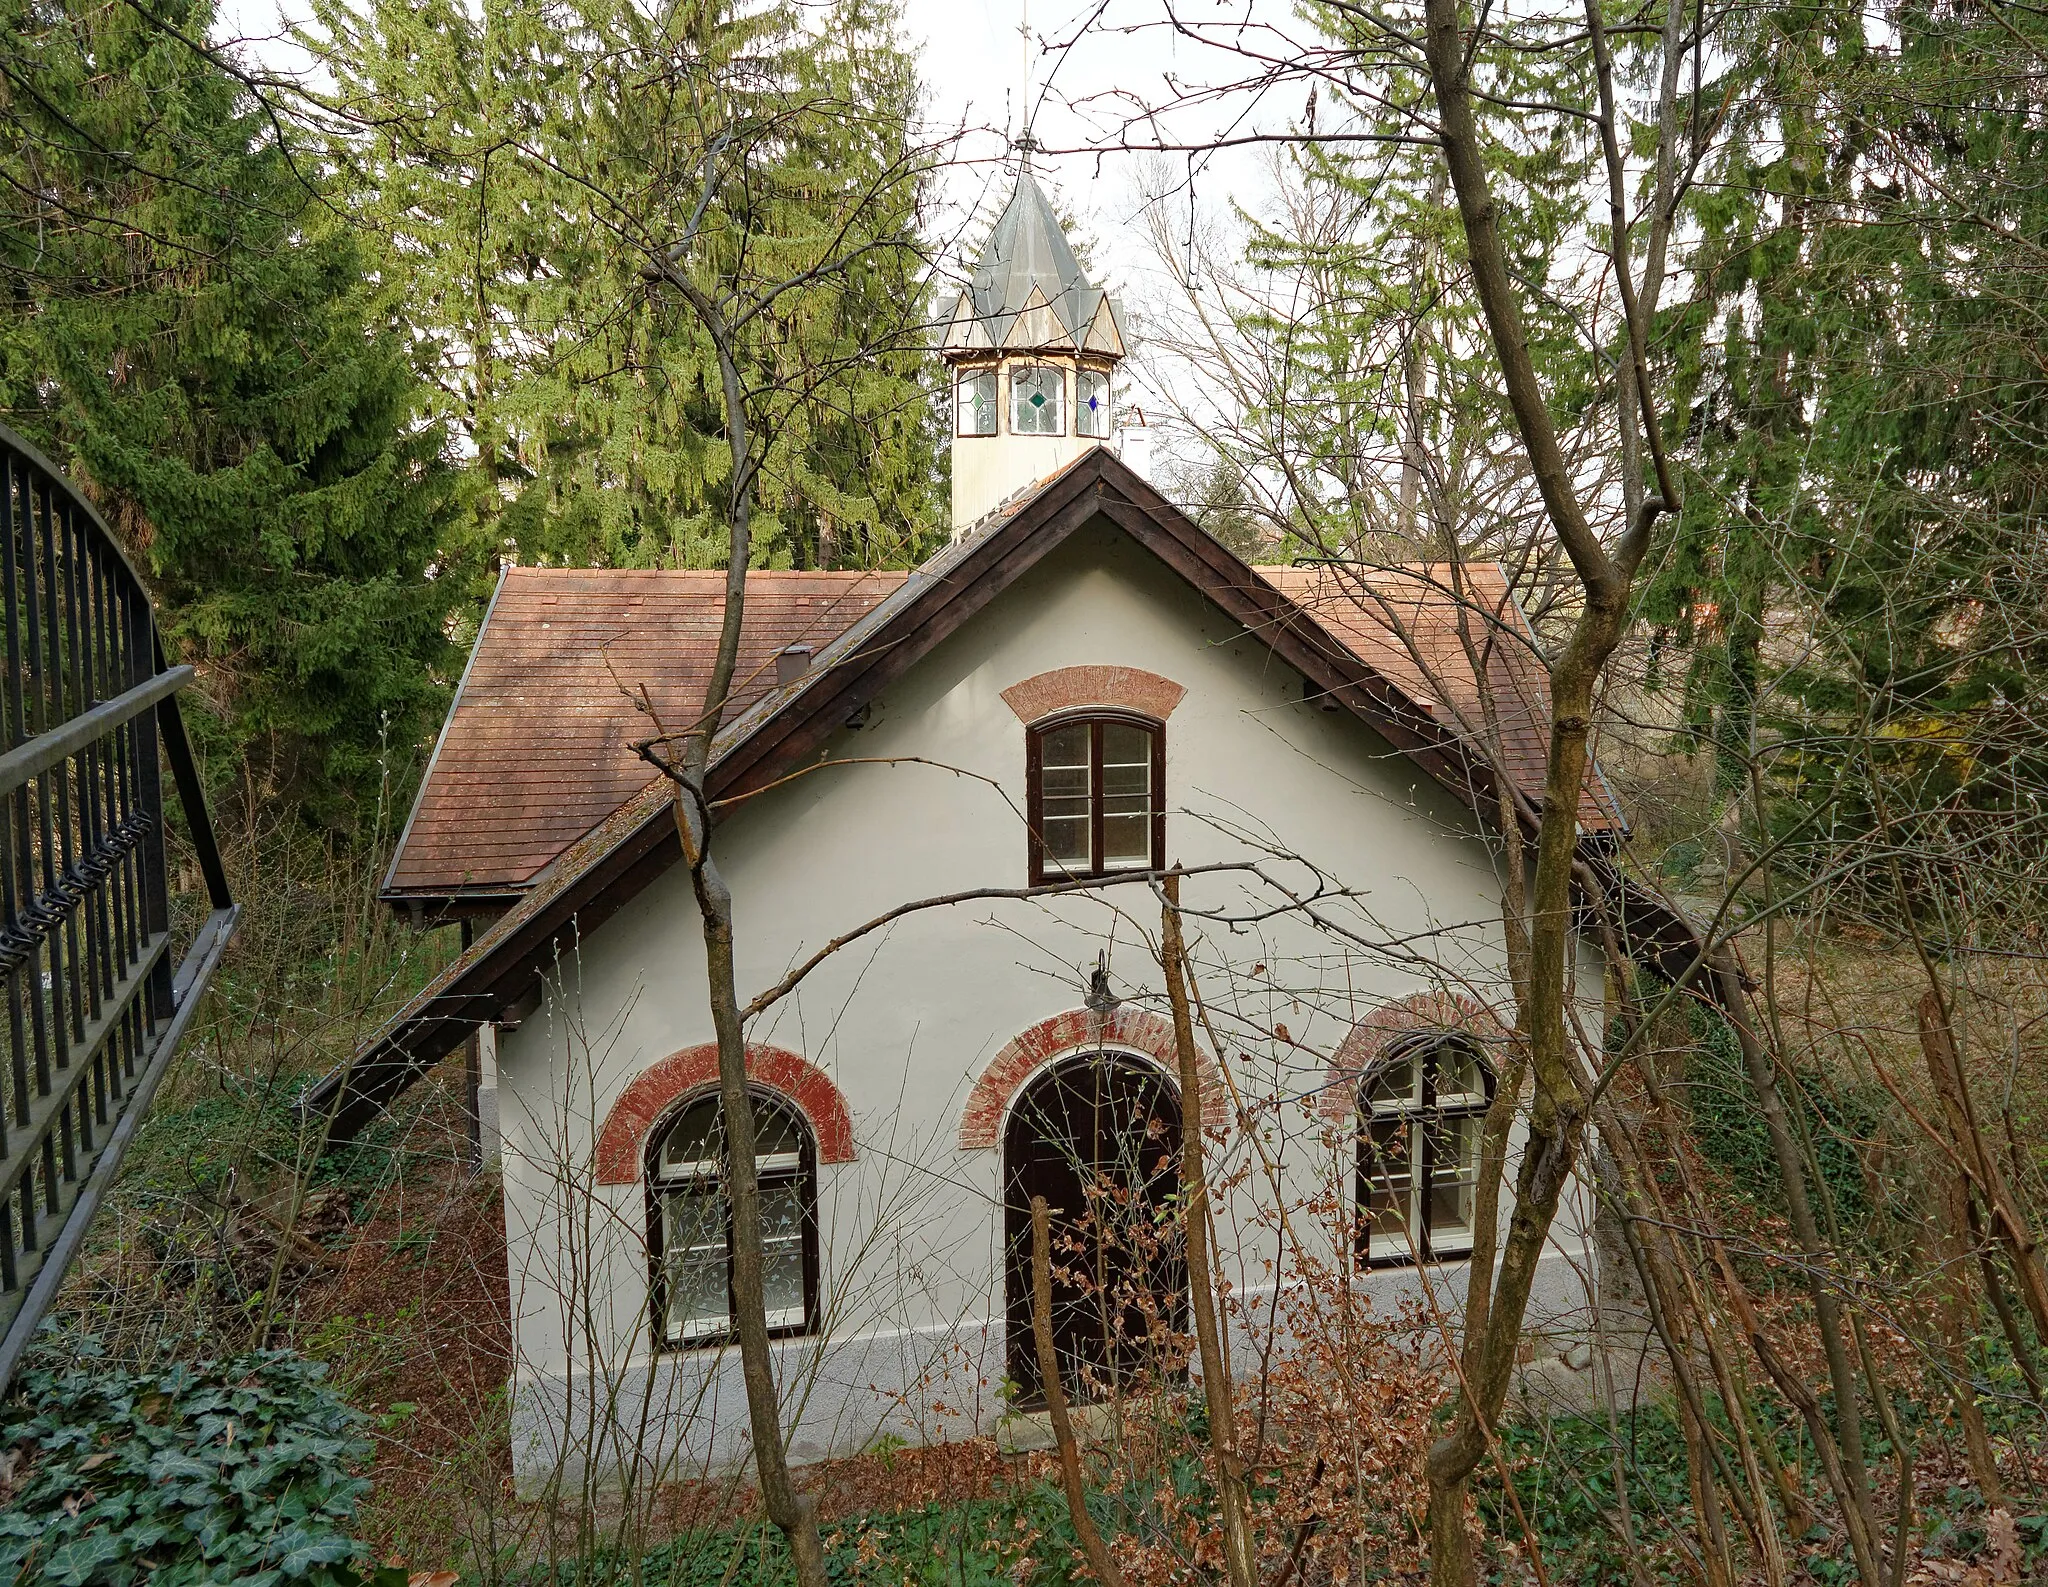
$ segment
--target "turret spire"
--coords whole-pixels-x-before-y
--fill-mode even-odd
[[[1111,379],[1125,349],[1119,314],[1112,298],[1088,279],[1044,193],[1025,162],[968,283],[953,305],[942,348],[956,379],[956,422],[953,455],[953,527],[957,534],[1016,490],[1042,478],[1112,434]],[[1017,142],[1026,162],[1032,145],[1028,129]]]

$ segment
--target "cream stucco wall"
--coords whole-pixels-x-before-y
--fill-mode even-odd
[[[1184,903],[1241,919],[1209,923],[1194,950],[1237,1083],[1250,1097],[1305,1097],[1352,1023],[1395,999],[1444,985],[1499,1004],[1506,997],[1493,854],[1466,812],[1355,720],[1303,703],[1302,681],[1137,546],[1106,526],[1080,533],[885,692],[862,729],[837,735],[828,758],[925,756],[992,780],[1001,789],[927,765],[864,764],[823,769],[746,803],[720,826],[717,848],[736,900],[738,975],[743,1000],[834,935],[912,897],[1025,882],[1024,730],[999,691],[1039,672],[1080,663],[1125,664],[1168,675],[1189,691],[1166,725],[1170,858],[1179,864],[1254,860],[1299,894],[1325,888],[1321,912],[1341,933],[1312,928],[1248,875],[1191,879]],[[825,1336],[779,1345],[797,1458],[853,1451],[884,1430],[909,1438],[963,1437],[999,1416],[1004,1359],[998,1151],[958,1149],[960,1110],[979,1070],[1020,1030],[1080,1003],[1099,952],[1108,952],[1113,986],[1136,1006],[1164,1007],[1146,939],[1159,928],[1158,901],[1143,884],[1084,898],[975,904],[910,916],[832,959],[749,1035],[799,1052],[833,1076],[854,1114],[857,1160],[820,1169]],[[544,1008],[501,1039],[497,1063],[517,1348],[515,1468],[529,1490],[554,1470],[640,1459],[684,1469],[744,1452],[745,1414],[734,1352],[651,1352],[642,1188],[595,1185],[591,1144],[611,1104],[634,1075],[675,1050],[709,1040],[700,927],[681,870],[671,870],[564,955]],[[1249,1187],[1223,1212],[1224,1252],[1241,1295],[1271,1294],[1265,1193]],[[1562,1317],[1582,1305],[1588,1207],[1577,1196],[1566,1206],[1532,1322]],[[1275,1114],[1285,1197],[1308,1198],[1337,1162],[1304,1103]],[[1418,1293],[1425,1276],[1382,1268],[1358,1279],[1385,1306]],[[1454,1306],[1464,1287],[1455,1262],[1425,1275],[1435,1299]],[[1597,1029],[1601,983],[1588,960],[1580,1001]]]
[[[1036,352],[1002,358],[998,366],[998,433],[992,436],[959,436],[956,392],[951,460],[952,529],[957,536],[1016,492],[1052,474],[1107,439],[1077,434],[1076,410],[1078,361],[1071,355]],[[1019,367],[1047,365],[1063,369],[1065,433],[1057,436],[1011,434],[1010,374]],[[1089,368],[1104,368],[1101,360],[1090,360]]]

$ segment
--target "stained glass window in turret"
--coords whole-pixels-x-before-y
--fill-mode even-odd
[[[1018,435],[1062,435],[1065,429],[1063,412],[1064,371],[1056,366],[1028,365],[1015,368],[1011,375],[1011,431]]]
[[[997,432],[998,397],[996,370],[989,369],[961,370],[957,380],[958,413],[956,433],[962,436],[994,436]]]
[[[1100,371],[1082,370],[1077,374],[1076,391],[1076,433],[1082,436],[1106,439],[1111,433],[1110,380],[1108,374]]]

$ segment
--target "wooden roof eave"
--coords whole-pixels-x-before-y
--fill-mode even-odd
[[[681,857],[670,796],[656,785],[570,848],[536,878],[528,898],[551,887],[550,872],[558,872],[586,844],[598,842],[606,849],[601,858],[522,919],[510,915],[483,935],[446,973],[444,987],[386,1027],[351,1064],[320,1079],[301,1097],[302,1114],[326,1119],[329,1141],[348,1140],[396,1095],[464,1038],[469,1028],[522,997],[533,980],[561,957],[563,932],[588,930]],[[1021,510],[987,536],[995,564],[968,577],[932,579],[904,619],[908,631],[836,665],[820,667],[757,730],[742,737],[712,764],[705,791],[713,803],[765,786],[784,774],[941,639],[957,629],[1043,554],[1023,555],[1027,547],[996,543],[1022,519],[1040,517]],[[1096,511],[1077,469],[1048,485],[1054,532],[1063,539]],[[600,837],[607,825],[619,828],[607,841]]]
[[[1105,449],[1095,448],[1053,478],[1002,521],[972,539],[934,575],[906,586],[888,601],[849,633],[850,650],[833,659],[828,651],[790,692],[742,731],[712,764],[705,791],[714,804],[755,792],[797,769],[860,710],[1085,524],[1105,515],[1392,744],[1482,819],[1491,807],[1492,774],[1403,690],[1350,651],[1299,605],[1183,516]],[[410,1008],[384,1029],[355,1061],[311,1086],[300,1103],[308,1118],[329,1115],[328,1140],[346,1140],[479,1023],[524,996],[536,977],[574,948],[563,941],[593,928],[680,858],[669,791],[657,781],[543,869],[519,906],[495,924]],[[596,852],[579,871],[586,847]]]

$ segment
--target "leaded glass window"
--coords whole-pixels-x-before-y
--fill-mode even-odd
[[[1439,1260],[1471,1249],[1481,1131],[1495,1089],[1492,1073],[1470,1039],[1456,1034],[1426,1033],[1399,1043],[1367,1077],[1360,1090],[1357,1198],[1361,1251],[1371,1262]]]
[[[962,370],[956,380],[957,406],[957,434],[963,436],[994,436],[997,432],[998,399],[997,390],[997,373],[993,368]]]
[[[689,1103],[657,1137],[650,1161],[651,1243],[654,1259],[654,1301],[657,1327],[662,1343],[678,1348],[723,1342],[732,1335],[730,1209],[725,1187],[722,1115],[716,1094]],[[782,1333],[802,1332],[811,1325],[816,1287],[814,1150],[808,1127],[792,1107],[774,1098],[758,1094],[754,1099],[757,1168],[764,1238],[764,1295],[769,1330]]]
[[[1033,882],[1164,866],[1163,731],[1157,723],[1137,717],[1103,715],[1063,719],[1033,730],[1028,740],[1027,799],[1031,829],[1031,874]]]
[[[1106,438],[1112,433],[1110,379],[1109,375],[1100,371],[1083,370],[1078,373],[1076,383],[1076,434],[1087,437]]]
[[[1014,368],[1011,373],[1011,431],[1018,435],[1060,435],[1065,433],[1063,406],[1065,371],[1057,366],[1026,365]]]

